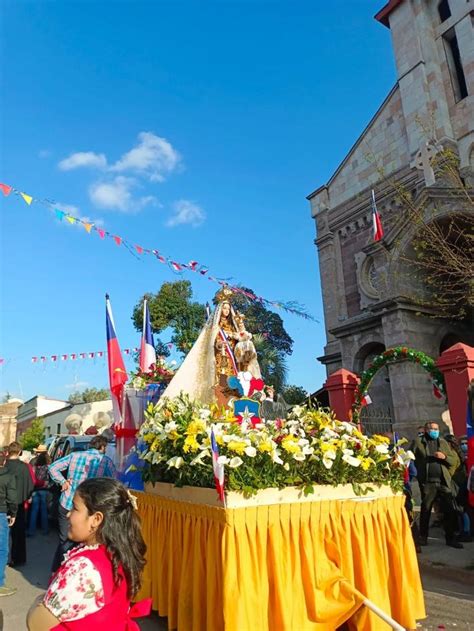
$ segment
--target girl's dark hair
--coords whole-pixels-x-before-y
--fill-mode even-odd
[[[34,464],[36,466],[41,466],[48,465],[50,464],[50,460],[49,456],[46,452],[42,452],[37,456],[35,461]]]
[[[144,556],[146,552],[146,546],[142,536],[140,519],[132,504],[126,488],[123,484],[116,480],[109,478],[91,478],[82,482],[76,490],[86,506],[89,516],[100,511],[103,515],[103,520],[97,531],[97,542],[105,545],[111,557],[115,584],[118,586],[121,582],[120,567],[122,568],[127,582],[127,598],[132,599],[140,589],[142,571],[146,562]]]

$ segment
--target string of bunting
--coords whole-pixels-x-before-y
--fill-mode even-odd
[[[137,258],[144,255],[149,255],[154,257],[161,263],[166,265],[175,273],[186,271],[194,272],[220,285],[229,287],[233,292],[243,295],[251,301],[266,304],[312,321],[318,322],[311,314],[307,313],[303,306],[294,301],[286,302],[270,300],[247,291],[236,285],[228,283],[226,279],[218,278],[209,273],[209,268],[193,259],[187,263],[178,262],[165,255],[159,249],[149,249],[141,245],[135,244],[118,235],[115,235],[91,222],[86,221],[56,207],[55,203],[49,200],[36,198],[5,183],[0,183],[0,188],[4,196],[8,197],[12,194],[19,196],[29,207],[34,203],[40,204],[52,211],[60,222],[64,220],[72,225],[81,224],[89,235],[94,231],[103,241],[107,238],[112,239],[118,247],[123,246]]]
[[[95,359],[101,359],[107,355],[107,351],[97,351],[93,352],[86,352],[63,354],[59,354],[36,356],[31,356],[31,363],[36,364],[43,364],[47,362],[52,362],[77,361]],[[133,353],[139,352],[140,348],[126,348],[122,350],[125,355],[129,356]],[[171,342],[164,344],[168,349],[171,350],[176,346]],[[0,357],[0,366],[5,365],[7,361],[6,358]]]

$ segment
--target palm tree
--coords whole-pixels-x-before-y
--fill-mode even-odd
[[[287,371],[287,366],[284,355],[270,344],[263,334],[254,334],[253,339],[263,380],[268,384],[274,386],[276,392],[282,392],[284,386],[286,381]]]

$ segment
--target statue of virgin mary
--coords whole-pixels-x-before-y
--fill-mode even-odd
[[[213,313],[207,320],[196,341],[173,378],[167,387],[162,396],[172,398],[183,392],[187,394],[193,399],[208,404],[222,399],[218,392],[226,388],[228,376],[237,376],[240,368],[234,357],[234,349],[240,335],[238,323],[234,309],[231,302],[232,292],[229,288],[225,287],[216,294],[217,305]],[[247,368],[255,378],[260,378],[260,370],[256,359]]]

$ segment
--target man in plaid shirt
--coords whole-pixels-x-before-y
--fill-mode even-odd
[[[107,477],[115,477],[116,469],[111,459],[104,454],[108,441],[104,436],[93,436],[88,451],[74,452],[52,463],[48,469],[51,479],[61,487],[61,494],[59,502],[58,513],[59,543],[53,560],[52,573],[58,569],[63,559],[64,554],[74,545],[68,538],[68,532],[69,528],[68,515],[73,506],[74,493],[81,482],[88,478]],[[67,471],[67,477],[62,474],[63,471]]]

